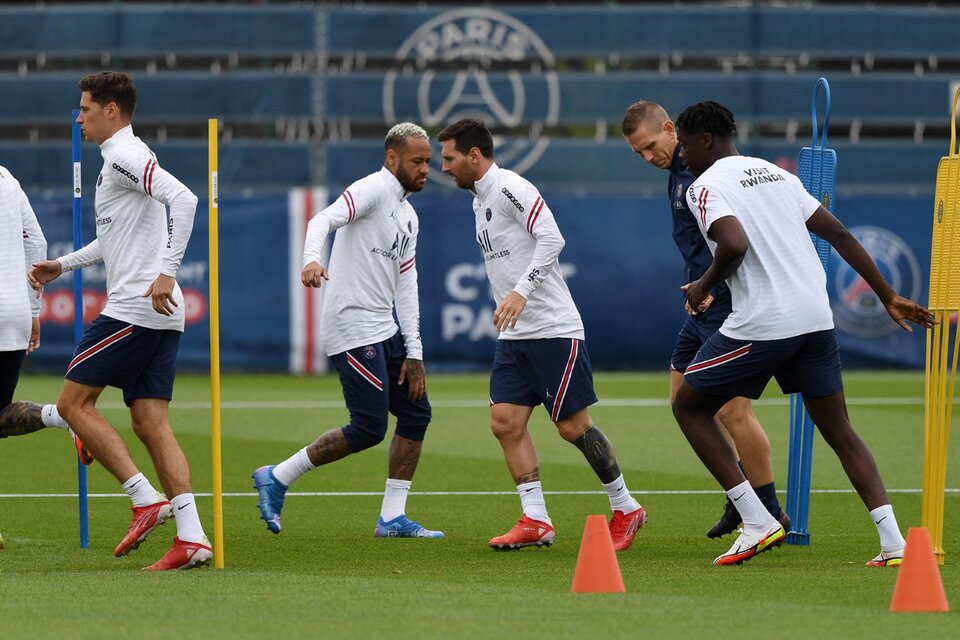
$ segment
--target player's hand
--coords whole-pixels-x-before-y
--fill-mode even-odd
[[[321,286],[323,280],[329,281],[329,277],[326,268],[316,262],[309,262],[303,269],[301,275],[301,281],[303,285],[307,287],[318,288]]]
[[[28,354],[32,353],[40,348],[40,322],[39,318],[32,318],[31,334],[29,340],[26,352]]]
[[[925,308],[910,300],[897,295],[889,303],[885,305],[888,313],[894,321],[898,323],[902,328],[909,332],[913,331],[907,320],[914,322],[926,328],[930,328],[936,324],[935,316],[929,309]]]
[[[685,301],[684,307],[688,315],[695,316],[699,313],[703,313],[707,310],[714,300],[713,294],[708,294],[706,299],[701,303],[701,307],[699,312],[695,312],[688,301]]]
[[[152,297],[152,306],[157,313],[168,316],[174,314],[174,309],[178,306],[172,295],[176,282],[175,278],[161,273],[154,281],[142,297]]]
[[[699,279],[680,287],[686,294],[685,309],[689,315],[696,316],[706,311],[712,303],[714,299],[712,295],[709,291],[702,288]]]
[[[493,324],[500,332],[504,331],[508,328],[515,328],[518,319],[524,308],[527,301],[524,297],[515,291],[511,291],[498,306],[494,312],[493,317]]]
[[[424,397],[426,390],[425,370],[422,360],[409,359],[405,359],[401,366],[401,368],[398,378],[398,384],[401,385],[406,381],[409,383],[408,388],[408,397],[411,401],[420,400]]]
[[[44,285],[54,280],[62,274],[62,266],[58,260],[46,260],[40,262],[34,263],[27,275],[28,281],[31,287],[38,293],[42,291]]]

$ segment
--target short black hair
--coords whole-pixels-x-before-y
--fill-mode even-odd
[[[442,143],[451,139],[455,141],[455,149],[464,154],[468,153],[471,148],[476,147],[485,158],[493,158],[494,148],[492,135],[486,125],[481,121],[469,118],[464,118],[453,123],[444,128],[438,135],[437,140]]]
[[[678,117],[676,121],[676,127],[687,133],[708,133],[721,138],[729,138],[737,131],[732,111],[714,101],[703,101],[687,107]]]
[[[111,102],[116,103],[122,113],[131,118],[137,105],[137,92],[133,78],[126,73],[113,71],[103,71],[103,72],[87,75],[79,81],[79,86],[82,91],[90,93],[91,99],[102,107],[106,107]]]

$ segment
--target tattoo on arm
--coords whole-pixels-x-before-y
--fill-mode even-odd
[[[603,433],[596,426],[591,426],[579,437],[573,443],[583,454],[597,475],[605,485],[620,477],[620,471],[612,445]]]
[[[406,362],[407,366],[406,373],[407,377],[413,380],[422,380],[425,376],[425,368],[422,360],[407,359]]]
[[[41,405],[27,401],[21,401],[10,404],[0,412],[0,437],[27,435],[45,427],[41,419]]]

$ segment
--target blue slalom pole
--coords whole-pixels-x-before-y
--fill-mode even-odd
[[[791,394],[790,399],[790,428],[786,511],[793,522],[786,540],[788,544],[810,545],[809,518],[813,448],[815,425],[805,408],[799,394]],[[811,146],[802,149],[798,160],[798,175],[808,192],[822,202],[824,207],[833,211],[835,207],[835,179],[837,162],[836,151],[827,147],[827,134],[831,105],[830,83],[824,78],[820,78],[814,89],[811,108],[812,138]],[[831,245],[811,232],[810,238],[826,273],[831,251]],[[822,129],[818,129],[818,97],[822,89],[824,94],[825,106]]]
[[[73,208],[73,231],[74,251],[82,248],[81,146],[81,130],[77,121],[80,111],[75,109],[72,113]],[[80,548],[89,549],[88,498],[87,481],[87,471],[78,452],[77,459],[78,494]],[[83,330],[83,306],[82,269],[76,269],[74,273],[74,283],[75,317],[74,322],[75,344],[79,344]]]

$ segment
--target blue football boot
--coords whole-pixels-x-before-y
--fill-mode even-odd
[[[410,521],[405,515],[401,515],[391,520],[386,522],[381,518],[379,518],[374,533],[375,537],[384,538],[444,538],[444,533],[440,531],[432,531],[425,528],[417,521]]]
[[[280,517],[284,502],[287,487],[277,480],[273,473],[274,465],[259,467],[251,476],[254,481],[254,488],[259,492],[259,499],[258,506],[261,513],[261,517],[266,523],[268,530],[275,534],[279,534],[281,530],[281,524]]]

